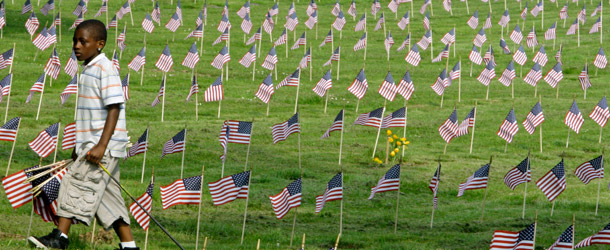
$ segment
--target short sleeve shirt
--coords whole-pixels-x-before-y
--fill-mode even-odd
[[[113,157],[122,158],[126,156],[126,147],[128,140],[126,127],[124,98],[119,73],[110,60],[106,57],[103,52],[83,67],[78,83],[78,94],[76,124],[76,144],[77,154],[81,154],[83,150],[88,150],[98,143],[102,134],[108,114],[107,106],[114,104],[120,104],[119,118],[117,122],[115,130],[109,142],[105,153],[109,153]]]

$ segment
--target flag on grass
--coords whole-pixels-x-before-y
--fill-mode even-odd
[[[410,34],[407,34],[406,38],[403,41],[399,48],[397,48],[397,51],[401,51],[409,46],[410,46]]]
[[[202,176],[196,176],[183,179],[179,179],[175,181],[169,185],[160,187],[162,204],[164,210],[169,208],[175,205],[184,204],[200,204],[201,200],[201,188]]]
[[[176,153],[183,152],[185,148],[186,138],[185,139],[186,133],[186,129],[184,129],[181,131],[169,140],[165,142],[163,147],[161,159],[166,155]]]
[[[288,15],[286,18],[287,19],[285,24],[284,27],[291,31],[294,31],[299,22],[297,17],[296,12],[292,12],[294,13]]]
[[[391,48],[394,44],[394,40],[393,39],[390,31],[388,31],[388,35],[387,35],[385,40],[384,41],[384,46],[386,50],[387,53],[389,54]]]
[[[445,90],[450,84],[450,83],[447,77],[447,73],[445,69],[442,69],[444,70],[440,73],[435,82],[431,87],[438,96],[443,95]]]
[[[334,120],[334,121],[330,128],[324,133],[320,139],[323,139],[329,137],[331,132],[336,131],[340,131],[343,129],[344,111],[345,110],[341,110],[338,114]]]
[[[473,29],[473,30],[477,28],[479,20],[478,17],[478,10],[475,10],[475,11],[472,16],[468,19],[467,24],[467,25]]]
[[[423,24],[424,30],[430,30],[430,23],[429,12],[425,12],[427,13],[425,14],[423,20]]]
[[[389,70],[378,91],[379,94],[389,101],[393,101],[396,94],[396,86],[393,78],[390,72]]]
[[[532,86],[536,86],[539,80],[540,81],[542,79],[542,75],[540,65],[537,63],[535,63],[532,68],[526,75],[524,78],[524,81]]]
[[[440,62],[443,58],[449,58],[449,44],[446,44],[444,48],[436,57],[432,59],[432,63]]]
[[[146,231],[149,227],[150,217],[148,216],[152,209],[152,205],[154,186],[154,180],[151,180],[151,182],[148,186],[144,194],[141,195],[137,200],[140,205],[142,205],[143,209],[135,202],[134,202],[129,206],[129,210],[134,218],[142,228]]]
[[[476,45],[473,45],[472,49],[469,55],[469,58],[471,61],[472,62],[478,65],[479,65],[482,63],[483,59]]]
[[[0,69],[3,69],[8,67],[12,65],[13,61],[13,50],[12,48],[1,54],[0,55]]]
[[[577,18],[580,22],[584,24],[586,21],[586,5],[584,4],[583,3],[583,7],[579,13],[578,12]]]
[[[12,73],[9,73],[8,75],[3,78],[0,82],[0,102],[2,101],[3,97],[3,96],[7,96],[9,95],[11,91]]]
[[[284,44],[287,42],[287,29],[284,29],[282,33],[274,43],[274,46],[276,46]]]
[[[333,34],[332,29],[330,29],[327,35],[319,46],[319,47],[323,47],[325,45],[329,43],[332,43],[333,41]]]
[[[378,182],[377,185],[371,188],[371,193],[368,199],[370,200],[373,199],[375,194],[378,193],[392,191],[399,191],[400,187],[400,163],[394,166],[383,176],[381,178]]]
[[[225,143],[248,144],[250,144],[251,140],[252,128],[252,122],[232,120],[226,120],[224,123],[219,135],[219,141],[223,140],[226,135],[227,137],[227,128],[229,129],[228,136]]]
[[[487,187],[488,180],[490,167],[490,164],[485,164],[472,175],[473,176],[468,177],[466,182],[462,183],[460,183],[459,187],[459,191],[457,197],[461,197],[464,193],[467,190],[482,189]]]
[[[565,176],[564,163],[562,158],[561,162],[554,167],[546,174],[540,179],[536,183],[539,189],[543,192],[550,202],[551,202],[565,190],[566,186],[566,180]]]
[[[555,88],[557,86],[558,82],[562,80],[563,78],[563,74],[562,70],[561,63],[557,63],[547,74],[544,78],[545,81],[553,88]]]
[[[432,41],[432,34],[430,30],[428,30],[420,40],[417,44],[419,46],[424,50],[426,50],[431,43]]]
[[[514,111],[514,109],[511,109],[507,116],[500,127],[497,133],[497,135],[509,143],[511,143],[514,136],[518,131],[519,130]]]
[[[203,24],[199,24],[194,30],[185,37],[185,40],[191,37],[198,38],[203,38]]]
[[[257,41],[261,40],[262,36],[261,29],[261,27],[259,27],[252,37],[251,37],[246,41],[246,45],[249,45]]]
[[[375,27],[374,26],[374,31],[376,31],[380,29],[381,29],[385,22],[384,14],[382,13],[381,12],[380,18],[379,18],[377,23]]]
[[[527,56],[522,45],[521,44],[519,48],[513,55],[513,60],[519,64],[520,65],[524,65],[527,60]]]
[[[7,198],[13,209],[16,209],[27,203],[33,199],[33,196],[31,192],[32,187],[42,183],[42,178],[37,179],[31,182],[26,181],[26,179],[42,172],[43,170],[24,172],[26,171],[38,168],[39,166],[38,165],[22,170],[3,178],[2,181],[2,185],[6,194]]]
[[[570,225],[560,236],[548,249],[549,250],[562,250],[573,249],[574,245],[573,241],[574,235],[573,225]]]
[[[566,4],[560,9],[559,14],[560,20],[563,20],[568,18],[568,4],[566,1]]]
[[[400,29],[403,30],[405,29],[410,22],[410,15],[409,11],[407,11],[400,20],[397,24]]]
[[[532,30],[528,34],[526,38],[526,43],[528,48],[531,48],[537,45],[538,45],[538,43],[536,33],[533,27],[532,26]]]
[[[605,126],[607,122],[610,117],[610,113],[607,101],[605,95],[598,103],[590,114],[589,117],[592,119],[602,127],[606,127]]]
[[[514,66],[514,62],[512,59],[507,66],[507,67],[503,72],[500,77],[499,80],[502,84],[508,87],[516,77],[516,74]]]
[[[515,28],[514,28],[509,37],[515,44],[520,44],[523,38],[523,35],[520,28],[518,24],[516,24]]]
[[[2,141],[6,141],[13,142],[17,139],[16,138],[18,132],[18,128],[20,123],[21,117],[15,117],[8,121],[7,123],[0,127],[0,140]]]
[[[23,15],[24,14],[33,10],[33,8],[30,0],[26,0],[22,8],[21,14]],[[2,11],[4,11],[3,9]],[[46,15],[45,13],[44,15]],[[42,13],[42,10],[41,11]]]
[[[174,13],[167,23],[165,25],[166,28],[173,32],[177,32],[176,31],[180,26],[180,18],[177,13]]]
[[[127,156],[125,157],[126,159],[133,156],[146,152],[148,149],[148,137],[149,129],[147,128],[144,132],[139,138],[135,144],[133,144],[127,152]]]
[[[267,69],[269,70],[273,70],[275,67],[278,61],[276,50],[274,45],[270,50],[268,54],[265,58],[263,62],[262,67]]]
[[[274,93],[274,91],[272,79],[272,74],[270,73],[263,81],[259,86],[258,90],[255,96],[265,103],[269,103],[271,97]]]
[[[45,158],[52,152],[56,149],[58,137],[59,129],[59,123],[55,123],[39,133],[38,136],[28,143],[28,144],[33,151],[37,153],[40,157]]]
[[[231,29],[231,25],[227,15],[225,14],[223,14],[221,19],[217,27],[217,30],[220,32],[222,32],[227,29]]]
[[[76,76],[72,78],[72,79],[64,89],[60,95],[61,102],[62,106],[68,98],[69,98],[71,94],[77,94],[78,92],[77,82],[77,78]]]
[[[131,12],[130,1],[128,0],[123,4],[117,12],[116,15],[118,19],[118,20],[122,19],[124,15]]]
[[[229,52],[227,46],[225,45],[219,52],[218,54],[211,63],[212,66],[218,69],[222,69],[225,64],[231,60]]]
[[[610,243],[609,234],[610,236],[610,224],[607,224],[602,230],[595,234],[584,239],[574,246],[574,248],[579,248],[597,244],[609,245]]]
[[[355,26],[354,31],[360,31],[365,29],[366,23],[366,13],[363,13],[362,17],[359,20]]]
[[[312,0],[308,6],[307,7],[306,11],[307,15],[312,15],[318,8],[316,2],[315,4],[315,0]]]
[[[146,64],[146,55],[145,57],[146,51],[146,47],[143,47],[137,55],[132,59],[128,65],[129,68],[137,72],[138,70],[139,72],[140,68]]]
[[[402,127],[406,126],[406,111],[405,107],[403,107],[399,109],[384,117],[382,120],[381,128]]]
[[[113,17],[107,25],[106,27],[107,31],[110,27],[111,28],[117,27],[118,23],[116,17],[116,15],[114,16]]]
[[[455,43],[456,39],[455,30],[455,28],[454,28],[447,33],[441,38],[441,42],[446,45]]]
[[[343,178],[342,171],[333,177],[327,184],[326,190],[323,195],[316,196],[316,213],[320,213],[323,208],[327,202],[337,200],[341,200],[343,197]]]
[[[491,13],[488,13],[488,15],[485,22],[483,26],[484,29],[490,29],[492,26],[491,17]]]
[[[160,11],[159,2],[157,1],[156,0],[155,5],[153,11],[151,13],[151,18],[156,22],[159,24],[160,24],[160,17],[161,13]],[[206,9],[206,7],[203,8]],[[207,7],[207,2],[206,5]]]
[[[503,14],[498,23],[501,27],[505,28],[509,21],[510,21],[510,17],[508,9],[506,10],[505,10]]]
[[[605,55],[604,51],[602,47],[600,47],[600,48],[597,55],[595,57],[593,64],[597,67],[601,69],[604,69],[606,66],[608,62],[608,61]]]
[[[478,81],[480,82],[485,86],[489,86],[490,83],[493,78],[495,78],[496,74],[495,73],[495,69],[494,65],[493,60],[490,60],[487,64],[486,66],[477,78]]]
[[[349,9],[348,10],[348,14],[355,18],[355,17],[357,13],[355,0],[352,0],[352,4],[351,2]]]
[[[529,157],[525,159],[515,167],[508,172],[507,173],[504,178],[504,183],[512,190],[514,190],[517,185],[531,181],[531,172],[529,160]]]
[[[368,85],[365,73],[364,68],[360,70],[360,71],[354,80],[352,84],[348,87],[348,91],[354,95],[359,99],[363,98],[368,88]]]
[[[250,34],[251,30],[253,25],[251,20],[249,14],[246,13],[246,14],[240,26],[243,32],[247,34]]]
[[[487,40],[484,28],[481,28],[477,34],[476,34],[474,39],[473,40],[473,44],[478,47],[482,47],[482,46],[486,41]]]
[[[342,30],[346,22],[345,16],[341,10],[333,23],[332,22],[332,27],[340,31]],[[317,22],[317,12],[315,12],[316,14],[316,24]],[[313,25],[312,26],[313,28]]]
[[[491,62],[494,67],[496,66],[494,54],[493,49],[491,45],[491,43],[488,49],[482,58],[484,63],[487,64]]]
[[[437,194],[440,181],[441,169],[441,165],[439,161],[439,165],[435,172],[435,173],[430,182],[428,188],[432,191],[433,195],[433,204],[434,210],[435,208],[436,210],[438,201]]]
[[[523,230],[517,232],[498,230],[495,231],[493,235],[490,247],[490,250],[513,249],[529,250],[533,250],[534,248],[536,225],[536,223],[533,223]]]
[[[273,196],[269,196],[274,211],[277,219],[281,219],[289,212],[291,208],[299,207],[301,204],[302,194],[302,190],[301,177],[287,186],[279,193]]]
[[[87,2],[89,1],[85,2],[84,0],[80,0],[72,13],[73,15],[78,16],[82,14],[86,13],[87,9]]]
[[[173,60],[168,46],[167,44],[163,51],[156,63],[155,66],[161,70],[165,72],[168,72],[171,68],[173,65]]]
[[[584,91],[592,86],[589,78],[588,69],[588,64],[586,64],[580,74],[578,78],[579,78],[579,80],[581,87],[583,90]]]
[[[148,33],[152,33],[155,27],[153,21],[151,17],[147,12],[146,15],[141,24],[144,30],[148,32]]]
[[[408,72],[407,70],[401,79],[397,87],[396,92],[400,94],[405,100],[409,100],[411,97],[414,91],[414,85],[410,76],[409,71]],[[459,67],[458,65],[458,69],[459,71]]]
[[[278,142],[286,140],[288,136],[294,133],[300,133],[300,131],[299,114],[297,113],[290,118],[285,122],[276,124],[272,126],[272,135],[274,144],[278,143]]]
[[[120,71],[120,69],[119,56],[116,51],[115,49],[113,52],[112,63],[114,67],[115,67],[117,71]]]
[[[220,101],[224,99],[224,92],[223,88],[222,75],[221,75],[205,90],[204,95],[204,101],[207,102]],[[198,84],[194,81],[189,94],[189,98],[195,91],[198,93]]]
[[[576,19],[575,20],[571,26],[569,28],[566,33],[566,35],[572,35],[576,34],[576,30],[579,29],[579,21],[580,20]]]
[[[330,68],[325,74],[317,83],[312,90],[318,95],[318,96],[323,97],[332,86],[332,81],[331,72]]]
[[[44,68],[45,73],[55,79],[57,79],[58,76],[61,70],[61,65],[56,49],[54,49]]]
[[[66,64],[64,67],[64,72],[72,77],[76,76],[76,74],[78,70],[78,66],[77,59],[76,59],[74,51],[72,51],[71,55]]]
[[[405,61],[412,65],[416,67],[418,66],[421,60],[421,54],[420,56],[418,45],[416,44],[417,45],[413,45],[413,46],[406,56],[405,59]]]
[[[545,40],[549,40],[557,38],[556,37],[556,28],[557,22],[554,22],[545,33]]]
[[[108,12],[107,1],[108,0],[103,0],[99,10],[98,11],[94,16],[94,18],[98,18],[97,17],[101,16],[102,13]]]
[[[124,42],[126,38],[126,33],[125,35],[126,30],[126,26],[117,38],[117,46],[122,52],[126,47],[126,46]]]
[[[182,65],[189,68],[194,69],[200,58],[198,53],[197,46],[196,42],[193,42],[193,43],[189,50],[182,63]]]
[[[280,89],[278,88],[285,86],[289,86],[298,87],[299,85],[300,73],[300,69],[298,68],[291,74],[286,76],[276,87],[276,89]]]
[[[601,17],[602,16],[598,17],[597,21],[593,24],[589,32],[589,34],[596,33],[600,31],[602,27]]]
[[[239,61],[239,63],[243,66],[247,68],[249,68],[251,64],[256,62],[257,55],[256,54],[256,44],[254,44],[250,49]]]
[[[431,6],[431,0],[424,0],[424,4],[421,6],[420,10],[420,14],[424,14],[425,11],[428,6]],[[379,1],[377,0],[376,0],[377,2]]]
[[[527,1],[525,7],[522,11],[520,15],[523,20],[525,21],[527,16],[528,8],[528,4]]]
[[[299,63],[299,68],[307,68],[309,63],[311,62],[311,56],[310,52],[311,48],[308,48],[304,55]]]
[[[246,15],[250,13],[250,2],[248,1],[246,1],[242,7],[236,12],[237,14],[240,18],[245,18]]]
[[[535,55],[532,60],[534,62],[539,64],[543,67],[545,66],[548,61],[547,53],[546,52],[544,48],[544,46],[541,46],[539,50]]]
[[[540,102],[537,102],[532,108],[530,112],[527,114],[526,118],[523,122],[523,125],[526,130],[529,134],[533,134],[535,132],[535,128],[539,125],[545,120],[543,112],[541,108],[541,106]]]
[[[475,124],[475,118],[476,107],[471,110],[459,125],[458,124],[456,135],[455,137],[457,137],[465,135],[469,133],[469,128],[474,128]]]
[[[456,137],[458,133],[457,112],[456,108],[454,110],[447,119],[439,128],[438,130],[440,135],[446,143],[449,143],[452,139]]]
[[[29,94],[26,100],[26,103],[29,103],[35,92],[39,92],[40,93],[43,91],[44,87],[44,80],[45,74],[43,73],[34,84],[30,89]],[[2,99],[0,94],[0,96],[0,102]]]
[[[596,178],[604,178],[604,172],[603,155],[589,161],[583,163],[577,167],[574,173],[584,184],[588,184],[592,180]]]
[[[365,48],[367,43],[367,34],[366,31],[355,45],[354,44],[353,50],[356,51],[360,50]]]
[[[358,125],[367,126],[378,128],[381,126],[382,122],[382,117],[384,110],[383,106],[370,112],[366,113],[360,114],[356,120],[355,119],[354,125]]]
[[[567,126],[577,133],[579,133],[579,131],[584,121],[584,119],[575,101],[575,99],[570,109],[567,113],[565,117],[564,122]]]
[[[46,16],[51,10],[55,9],[55,5],[54,0],[48,0],[47,2],[40,10],[41,13]],[[30,2],[29,0],[25,3],[29,3]],[[30,11],[32,6],[30,4]],[[22,11],[22,16],[24,13],[22,9]],[[26,7],[24,3],[24,8]]]

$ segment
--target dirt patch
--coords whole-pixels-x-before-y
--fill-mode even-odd
[[[25,239],[25,236],[17,234],[6,233],[4,232],[0,232],[0,239]]]
[[[114,232],[112,231],[107,231],[101,228],[99,229],[98,229],[94,236],[94,243],[97,244],[110,244],[113,242],[114,236]],[[85,242],[91,242],[92,232],[87,232],[87,233],[79,235],[80,239]]]

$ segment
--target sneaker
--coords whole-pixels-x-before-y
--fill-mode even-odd
[[[69,241],[67,238],[61,237],[62,232],[57,229],[53,229],[53,231],[47,235],[42,237],[34,237],[32,236],[28,238],[29,243],[37,248],[47,249],[51,248],[60,249],[65,249],[69,246]]]
[[[119,243],[119,248],[115,249],[118,250],[140,250],[140,248],[138,247],[133,248],[131,247],[123,248]]]

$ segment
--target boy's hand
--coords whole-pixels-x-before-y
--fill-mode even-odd
[[[101,146],[98,144],[91,148],[87,154],[86,159],[88,161],[97,164],[99,164],[104,155],[105,151],[105,147]]]

